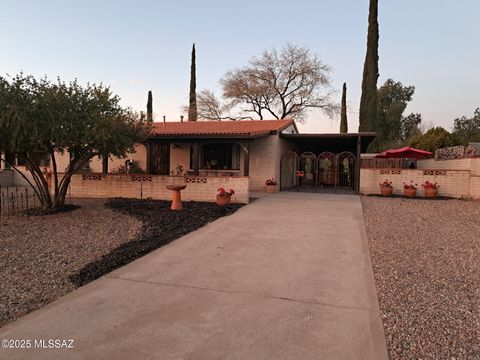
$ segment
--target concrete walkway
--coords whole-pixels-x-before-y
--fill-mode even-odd
[[[220,219],[72,293],[42,309],[0,329],[0,339],[68,339],[74,339],[74,349],[56,349],[0,350],[0,359],[264,359],[326,359],[331,360],[354,359],[388,359],[363,222],[361,204],[358,196],[297,193],[280,193],[257,200],[231,216]]]

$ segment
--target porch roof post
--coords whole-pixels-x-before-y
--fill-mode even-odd
[[[151,174],[151,149],[150,142],[147,140],[144,145],[146,149],[146,170],[147,174]]]
[[[192,156],[193,164],[193,172],[194,176],[198,176],[199,174],[200,157],[199,154],[199,144],[200,143],[196,142],[194,143],[193,144],[193,152]]]
[[[102,173],[104,174],[108,174],[108,162],[109,158],[107,153],[107,155],[104,154],[102,157]]]
[[[355,178],[355,191],[358,195],[359,191],[360,185],[360,176],[361,156],[361,135],[358,135],[357,138],[356,160],[355,173],[356,173]]]
[[[249,176],[249,143],[247,142],[242,146],[244,150],[244,164],[243,168],[244,172],[244,176]]]

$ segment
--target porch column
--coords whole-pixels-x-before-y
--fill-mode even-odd
[[[249,176],[249,144],[247,141],[247,143],[242,145],[244,152],[244,176]]]
[[[102,158],[102,173],[104,174],[108,174],[108,155],[103,155]]]
[[[147,174],[151,174],[151,147],[149,142],[146,142],[144,145],[146,149],[146,170]]]
[[[192,156],[193,164],[193,172],[194,176],[198,176],[199,174],[199,163],[200,159],[199,154],[199,143],[197,142],[196,141],[193,145],[193,152]]]
[[[355,191],[358,195],[359,191],[360,185],[360,176],[361,156],[361,135],[357,135],[357,143],[355,171],[355,177],[356,181],[355,182]]]

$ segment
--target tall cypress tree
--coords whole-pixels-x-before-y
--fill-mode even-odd
[[[148,122],[152,122],[153,120],[153,100],[152,91],[150,91],[148,92],[147,109],[147,120]]]
[[[369,22],[368,29],[367,48],[363,71],[362,90],[360,105],[359,124],[359,131],[375,131],[377,112],[377,80],[379,75],[378,62],[378,46],[379,38],[378,15],[378,0],[370,0],[369,13]]]
[[[340,133],[347,133],[348,131],[347,112],[346,99],[346,95],[347,87],[345,82],[343,85],[342,99],[341,102],[341,114],[340,129]]]
[[[191,56],[191,68],[190,87],[189,104],[189,108],[188,121],[196,121],[198,116],[197,112],[196,95],[196,68],[195,57],[196,59],[195,50],[195,44],[193,44]]]

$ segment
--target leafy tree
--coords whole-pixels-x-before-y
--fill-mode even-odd
[[[125,156],[126,152],[133,152],[135,143],[143,140],[149,128],[133,114],[119,106],[119,97],[112,95],[109,88],[102,85],[88,85],[84,87],[75,82],[67,83],[61,81],[51,82],[45,78],[37,80],[33,77],[20,74],[9,80],[0,77],[0,149],[8,153],[13,153],[24,160],[27,168],[34,180],[31,181],[11,163],[10,164],[32,186],[44,209],[58,208],[64,205],[66,193],[72,176],[88,163],[95,156]],[[53,185],[51,189],[46,175],[35,160],[35,153],[50,153]],[[57,152],[70,154],[70,160],[67,169],[58,169],[55,157]],[[9,162],[4,157],[1,162]]]
[[[474,115],[472,118],[468,118],[465,116],[458,118],[454,120],[454,124],[453,133],[459,140],[463,145],[468,145],[469,141],[470,142],[480,141],[480,108],[478,108],[474,111]]]
[[[435,127],[428,130],[425,134],[416,136],[410,143],[411,146],[420,149],[433,152],[438,149],[446,147],[455,146],[460,144],[457,138],[445,129],[441,127]]]
[[[191,68],[190,87],[189,102],[188,121],[196,121],[198,116],[197,110],[196,87],[196,60],[195,43],[192,47],[191,60]]]
[[[147,121],[152,122],[153,122],[153,100],[152,91],[150,91],[148,92],[147,109]]]
[[[224,96],[229,103],[230,108],[239,105],[243,113],[250,113],[262,120],[266,116],[277,119],[294,118],[301,121],[309,109],[314,108],[321,109],[330,116],[338,112],[338,105],[332,102],[331,97],[333,93],[331,86],[330,75],[331,71],[330,67],[322,62],[318,56],[312,55],[308,49],[292,45],[287,45],[278,52],[276,50],[266,51],[259,57],[254,57],[245,67],[228,72],[221,81],[223,88]]]
[[[411,100],[415,90],[415,86],[405,86],[400,82],[396,82],[391,79],[387,79],[385,83],[378,89],[377,96],[377,112],[375,128],[374,129],[377,133],[377,137],[372,143],[369,148],[370,151],[382,151],[388,148],[404,145],[406,140],[403,132],[413,130],[407,127],[413,126],[410,122],[421,121],[421,117],[411,118],[407,119],[402,116],[408,104]]]
[[[412,138],[416,136],[421,134],[419,127],[422,120],[421,114],[417,113],[412,113],[405,117],[402,116],[400,130],[401,128],[400,137],[403,146],[404,145],[407,144]]]
[[[341,104],[341,114],[340,129],[340,133],[347,133],[348,131],[347,112],[346,97],[347,87],[345,82],[343,85],[342,97]]]
[[[379,61],[378,50],[379,37],[378,14],[378,0],[370,0],[369,11],[369,20],[367,40],[367,48],[363,71],[362,90],[360,105],[359,124],[359,131],[375,131],[377,113],[377,81],[379,76],[378,59]]]

